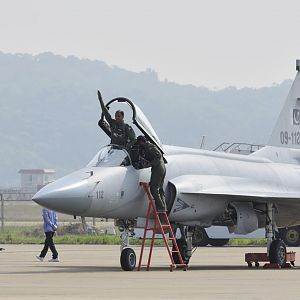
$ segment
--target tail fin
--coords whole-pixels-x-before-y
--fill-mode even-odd
[[[300,60],[296,60],[296,67],[297,73],[284,105],[278,119],[269,141],[268,145],[289,148],[293,148],[300,149],[300,71]]]

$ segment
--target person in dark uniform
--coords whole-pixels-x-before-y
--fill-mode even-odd
[[[163,189],[163,185],[166,173],[166,170],[163,158],[161,153],[157,146],[147,141],[144,136],[137,136],[137,142],[141,148],[143,152],[144,157],[151,165],[150,191],[155,201],[156,208],[158,212],[166,212],[166,205],[164,193]]]
[[[115,114],[115,119],[112,118],[107,108],[104,104],[102,97],[99,97],[100,104],[105,118],[109,124],[111,133],[111,144],[115,144],[117,145],[124,146],[128,151],[136,141],[136,138],[135,133],[131,126],[130,126],[124,122],[124,112],[120,110],[117,110]]]

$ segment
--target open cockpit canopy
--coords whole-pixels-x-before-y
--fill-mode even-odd
[[[126,98],[122,97],[118,97],[111,100],[106,104],[108,111],[113,103],[127,104],[132,112],[132,122],[149,141],[153,143],[158,147],[162,154],[164,153],[161,141],[159,139],[151,124],[140,108],[134,103],[130,100]],[[101,118],[98,123],[102,130],[110,137],[111,135],[110,129],[108,124],[105,119],[103,112]],[[102,97],[99,91],[98,92],[98,97]],[[136,131],[137,137],[139,135]]]

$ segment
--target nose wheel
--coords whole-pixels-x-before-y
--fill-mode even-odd
[[[133,249],[131,248],[124,248],[121,253],[120,259],[120,263],[123,270],[126,271],[131,271],[135,269],[136,263],[136,255]]]
[[[120,248],[121,252],[120,259],[121,268],[125,271],[131,271],[135,269],[136,265],[136,256],[135,251],[131,248],[129,246],[129,237],[134,235],[134,224],[135,226],[134,220],[117,220],[116,223],[118,226],[121,233],[121,244]]]

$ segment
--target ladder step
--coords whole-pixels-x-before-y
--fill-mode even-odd
[[[174,264],[174,266],[182,266],[187,267],[188,265],[184,263],[182,264]]]

